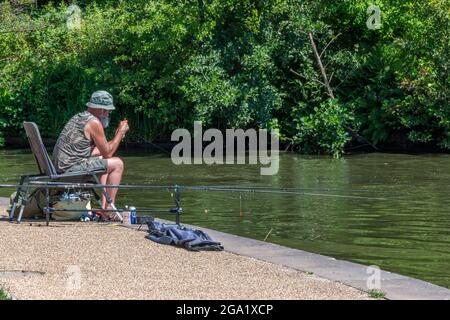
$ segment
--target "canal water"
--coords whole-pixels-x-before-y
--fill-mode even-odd
[[[347,156],[341,159],[333,159],[329,157],[281,154],[279,174],[272,176],[260,176],[260,165],[173,165],[168,155],[142,152],[128,152],[120,154],[124,158],[126,170],[122,183],[189,186],[198,185],[285,188],[298,188],[303,194],[251,193],[236,193],[213,191],[182,191],[183,222],[282,245],[369,265],[377,265],[384,269],[422,279],[450,288],[450,180],[450,155],[416,155],[372,153]],[[0,182],[5,183],[17,183],[21,173],[36,173],[37,169],[33,158],[28,150],[0,151]],[[117,202],[118,206],[133,205],[139,208],[169,209],[174,206],[173,195],[165,189],[157,190],[120,190]],[[0,196],[9,196],[12,190],[0,188]],[[160,214],[160,218],[174,218]]]

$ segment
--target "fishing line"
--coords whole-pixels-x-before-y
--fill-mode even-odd
[[[139,138],[144,142],[153,146],[161,151],[162,151],[167,154],[171,155],[171,152],[168,151],[162,147],[150,141],[149,141],[141,136],[139,134],[138,138]]]

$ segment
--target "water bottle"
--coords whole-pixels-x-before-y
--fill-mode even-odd
[[[134,206],[130,206],[129,208],[130,216],[130,222],[131,224],[135,224],[136,222],[136,208]]]

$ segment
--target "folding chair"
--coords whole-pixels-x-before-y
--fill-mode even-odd
[[[23,186],[27,179],[28,179],[17,220],[18,224],[21,221],[25,205],[28,202],[30,194],[30,183],[39,180],[44,180],[52,182],[84,182],[92,178],[95,183],[101,184],[97,175],[105,172],[105,170],[71,172],[58,174],[48,154],[42,141],[38,126],[33,122],[24,122],[23,125],[33,154],[38,166],[40,173],[35,175],[22,175],[19,184],[12,206],[10,214],[10,221],[13,221],[16,208],[18,204],[19,197],[23,190]],[[46,193],[47,206],[44,210],[46,215],[47,226],[49,224],[50,216],[49,189],[47,186]],[[102,188],[102,192],[105,197],[108,204],[113,205],[111,199],[104,188]],[[123,219],[119,212],[115,212],[121,220]],[[98,199],[100,198],[96,193],[94,188],[92,190]]]

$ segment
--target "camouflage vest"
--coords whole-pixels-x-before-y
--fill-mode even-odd
[[[89,140],[85,137],[84,130],[85,126],[94,116],[87,111],[76,114],[70,119],[62,131],[55,145],[52,156],[52,161],[58,173],[64,172],[73,165],[80,163],[88,159],[91,155],[94,145],[93,141]]]

